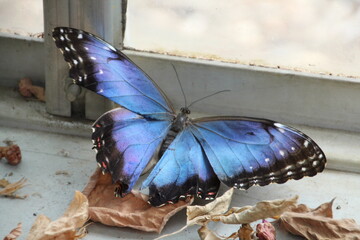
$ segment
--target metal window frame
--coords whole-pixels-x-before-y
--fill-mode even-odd
[[[45,45],[46,59],[46,66],[45,70],[46,82],[46,106],[48,112],[56,115],[67,116],[71,116],[75,109],[80,112],[83,107],[86,118],[92,119],[96,118],[98,112],[97,109],[107,109],[111,107],[112,103],[89,91],[85,92],[84,100],[80,99],[71,103],[67,101],[66,96],[71,90],[69,83],[67,80],[68,72],[68,67],[63,58],[54,44],[51,36],[51,32],[54,27],[61,26],[67,26],[82,29],[97,35],[101,37],[116,47],[122,49],[123,31],[122,12],[123,1],[102,0],[104,1],[90,0],[44,0]]]

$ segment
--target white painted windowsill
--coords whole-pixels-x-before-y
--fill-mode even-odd
[[[37,215],[43,214],[54,220],[62,215],[73,196],[75,190],[82,190],[88,181],[89,177],[96,168],[95,153],[91,150],[92,144],[90,139],[91,129],[91,121],[78,122],[68,118],[62,118],[50,115],[45,110],[45,104],[34,100],[26,100],[18,95],[17,90],[6,88],[0,88],[0,141],[7,139],[13,141],[21,147],[23,159],[20,165],[14,166],[7,165],[3,159],[0,163],[0,179],[4,177],[13,182],[25,177],[29,183],[17,193],[23,195],[28,194],[28,198],[23,200],[6,198],[0,198],[0,236],[5,236],[19,222],[23,222],[23,238],[24,240]],[[247,191],[236,191],[233,199],[232,206],[252,205],[259,201],[281,198],[288,198],[299,194],[299,203],[303,203],[313,208],[336,197],[334,205],[334,218],[352,218],[360,223],[360,206],[359,202],[360,190],[360,141],[360,134],[334,130],[313,128],[302,126],[295,126],[310,136],[321,146],[328,158],[328,165],[324,172],[314,177],[302,179],[298,181],[291,180],[284,184],[273,184],[263,187],[254,186]],[[95,223],[88,228],[89,234],[84,238],[90,240],[111,239],[153,239],[159,235],[154,233],[146,233],[128,228],[109,227]],[[172,232],[182,227],[186,223],[185,210],[181,212],[171,219],[163,230],[163,234]],[[168,239],[198,239],[197,226],[193,226],[182,233]],[[239,226],[221,226],[217,227],[218,233],[226,235],[236,231]],[[276,237],[280,240],[290,240],[301,239],[280,231]],[[66,172],[66,175],[56,173],[59,171]],[[331,169],[339,169],[345,171],[337,171]],[[220,191],[226,191],[224,187]]]

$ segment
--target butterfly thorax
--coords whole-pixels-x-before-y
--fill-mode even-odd
[[[179,132],[183,130],[186,126],[188,123],[189,117],[188,119],[188,114],[190,114],[190,110],[187,107],[181,108],[179,113],[178,114],[174,119],[170,129],[161,146],[158,155],[160,159],[163,154],[168,148]]]

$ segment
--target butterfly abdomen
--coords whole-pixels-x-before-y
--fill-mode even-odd
[[[168,148],[178,134],[179,132],[183,130],[188,120],[187,114],[184,112],[180,112],[175,118],[171,127],[160,148],[158,156],[160,160],[161,157]]]

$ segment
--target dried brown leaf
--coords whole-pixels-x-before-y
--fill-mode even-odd
[[[300,205],[293,209],[289,211],[282,214],[280,218],[282,226],[288,231],[293,234],[305,237],[305,238],[315,240],[337,239],[348,240],[356,240],[360,239],[360,226],[352,219],[344,219],[336,220],[332,218],[332,207],[333,201],[329,202],[321,205],[317,208],[313,210],[304,205]]]
[[[38,216],[30,230],[27,240],[72,240],[79,239],[83,236],[79,236],[78,229],[83,226],[88,219],[88,201],[85,195],[80,192],[76,191],[74,198],[65,212],[62,217],[52,222],[49,218],[43,215]]]
[[[0,186],[1,188],[5,188],[6,186],[10,184],[10,182],[3,178],[4,179],[0,179]]]
[[[242,224],[241,228],[239,229],[238,234],[239,239],[244,240],[252,240],[252,234],[254,231],[250,225],[251,224]]]
[[[20,223],[18,223],[17,227],[12,230],[11,231],[8,235],[5,236],[4,240],[16,240],[22,233],[22,224]]]
[[[24,78],[20,80],[18,85],[19,87],[19,92],[22,96],[26,97],[30,97],[35,96],[38,100],[43,101],[45,101],[45,90],[43,87],[32,85],[32,83],[31,79],[27,78]]]
[[[212,221],[220,221],[227,224],[241,224],[250,223],[256,221],[260,219],[264,219],[269,218],[280,215],[287,210],[295,206],[298,196],[290,199],[283,199],[267,201],[263,201],[259,202],[254,206],[247,206],[239,208],[232,208],[224,214],[210,217]]]
[[[217,222],[219,221],[226,224],[245,224],[253,222],[262,219],[270,218],[276,216],[280,215],[287,210],[295,207],[298,197],[296,196],[290,199],[283,199],[267,201],[258,202],[255,206],[247,206],[239,208],[232,208],[223,214],[219,214],[219,212],[223,212],[229,207],[231,200],[233,190],[230,190],[222,196],[218,198],[212,202],[204,206],[189,206],[187,214],[192,217],[190,221],[188,218],[187,225],[175,232],[170,234],[164,235],[158,238],[159,239],[173,235],[178,233],[182,231],[188,227],[196,224],[204,226],[211,221]],[[211,211],[214,210],[215,214]],[[192,211],[193,209],[195,213]]]
[[[192,203],[192,198],[185,201],[180,201],[174,204],[168,204],[162,207],[153,207],[147,202],[148,196],[139,192],[133,191],[122,198],[114,197],[114,190],[115,186],[112,182],[111,177],[109,174],[102,175],[99,168],[93,175],[83,192],[88,198],[89,202],[89,215],[90,219],[96,222],[100,222],[106,225],[122,227],[129,227],[140,230],[150,232],[161,232],[169,218]]]
[[[266,221],[267,220],[263,220],[263,222],[258,224],[256,227],[256,236],[257,236],[259,240],[276,240],[276,233],[275,228],[271,223]]]
[[[200,226],[202,227],[198,229],[198,232],[200,239],[205,240],[218,240],[231,239],[235,239],[239,238],[241,240],[250,240],[254,239],[252,237],[253,230],[249,224],[243,224],[240,229],[236,232],[232,233],[231,235],[226,237],[224,236],[220,236],[218,235],[210,229],[209,229],[207,225]]]
[[[213,213],[218,214],[225,212],[228,209],[232,199],[233,192],[233,188],[231,188],[220,197],[216,198],[214,201],[207,204],[203,206],[188,206],[187,209],[187,224],[182,228],[172,233],[161,236],[155,239],[160,239],[168,237],[176,234],[181,232],[187,228],[188,227],[196,224],[200,225],[205,226],[209,220],[210,220]],[[204,232],[204,236],[208,236],[206,234],[206,229],[203,229],[200,231]]]
[[[220,240],[225,239],[218,236],[212,231],[206,226],[208,225],[205,225],[203,226],[199,229],[198,228],[198,233],[201,240]]]
[[[13,193],[22,188],[23,188],[27,180],[24,178],[23,178],[18,181],[14,183],[7,184],[4,188],[0,190],[0,195],[9,197],[18,198],[26,198],[26,196],[22,196],[16,195]]]
[[[211,218],[212,215],[216,215],[221,214],[227,211],[229,207],[231,202],[234,189],[230,188],[227,192],[225,192],[222,196],[217,198],[213,201],[203,206],[188,206],[187,209],[187,223],[188,225],[199,224],[203,223],[207,221]]]

